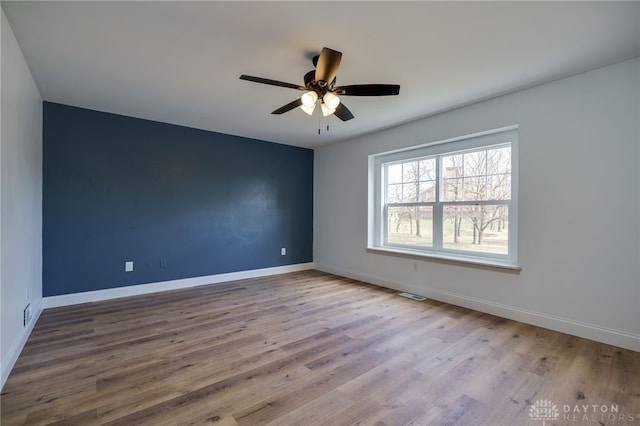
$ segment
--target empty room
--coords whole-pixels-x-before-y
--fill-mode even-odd
[[[0,250],[0,425],[218,425],[222,426],[355,425],[640,425],[640,1],[497,2],[471,1],[2,1],[1,41]]]

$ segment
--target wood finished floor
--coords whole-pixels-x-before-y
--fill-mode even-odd
[[[58,424],[71,425],[299,425],[543,425],[528,416],[531,404],[546,398],[557,405],[560,417],[545,424],[640,424],[640,353],[631,351],[433,301],[417,302],[397,296],[397,292],[316,271],[303,272],[46,310],[41,316],[3,389],[1,400],[1,426]],[[618,405],[619,411],[616,420],[589,412],[590,418],[565,418],[564,405]],[[633,422],[620,422],[619,414],[636,417]]]

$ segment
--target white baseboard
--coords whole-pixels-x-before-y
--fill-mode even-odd
[[[191,278],[72,294],[46,297],[34,303],[34,315],[31,322],[13,343],[5,358],[1,360],[0,373],[0,390],[4,384],[43,309],[111,299],[116,298],[205,285],[222,283],[235,280],[246,279],[313,269],[346,277],[400,291],[405,291],[436,300],[514,320],[640,352],[640,335],[615,330],[600,326],[493,302],[488,300],[470,297],[431,288],[420,288],[403,283],[389,281],[374,276],[312,262],[307,263]]]
[[[377,277],[339,268],[335,268],[328,265],[315,263],[315,269],[326,272],[400,291],[408,292],[443,302],[448,303],[486,313],[545,328],[588,339],[640,352],[640,335],[630,333],[543,313],[533,311],[512,306],[493,302],[489,300],[465,296],[450,292],[429,288],[417,287],[398,282],[390,281]]]
[[[267,276],[300,271],[314,269],[314,263],[305,263],[244,271],[175,280],[107,289],[55,296],[48,296],[43,299],[43,308],[50,308],[100,301],[117,298],[192,287],[213,284],[217,284],[237,280]]]
[[[21,352],[29,337],[43,310],[43,299],[31,300],[30,303],[32,304],[33,312],[30,322],[26,327],[25,326],[12,344],[10,348],[7,352],[5,358],[0,361],[0,390],[2,389]]]
[[[32,301],[34,313],[30,323],[21,332],[12,345],[4,359],[0,360],[0,389],[2,389],[9,375],[41,314],[43,309],[112,299],[116,298],[205,285],[222,283],[236,280],[261,277],[306,270],[314,269],[314,263],[307,263],[236,272],[153,283],[94,291],[56,296],[45,297],[37,301]]]

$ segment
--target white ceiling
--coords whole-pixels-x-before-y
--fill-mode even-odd
[[[156,1],[130,2],[2,2],[2,6],[26,58],[43,100],[298,146],[314,147],[356,136],[499,95],[630,58],[640,56],[640,2],[269,2],[178,2]],[[242,73],[294,83],[303,83],[303,75],[313,68],[310,58],[325,46],[344,52],[337,76],[338,84],[389,83],[402,85],[399,97],[343,97],[344,102],[357,118],[345,123],[331,116],[330,131],[318,134],[319,116],[309,117],[298,109],[279,116],[269,112],[295,99],[300,93],[291,89],[262,85],[237,79]]]

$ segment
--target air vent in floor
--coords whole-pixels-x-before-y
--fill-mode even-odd
[[[405,297],[410,299],[418,301],[422,301],[426,300],[426,298],[421,296],[409,293],[403,292],[404,293],[399,293],[399,296]]]

